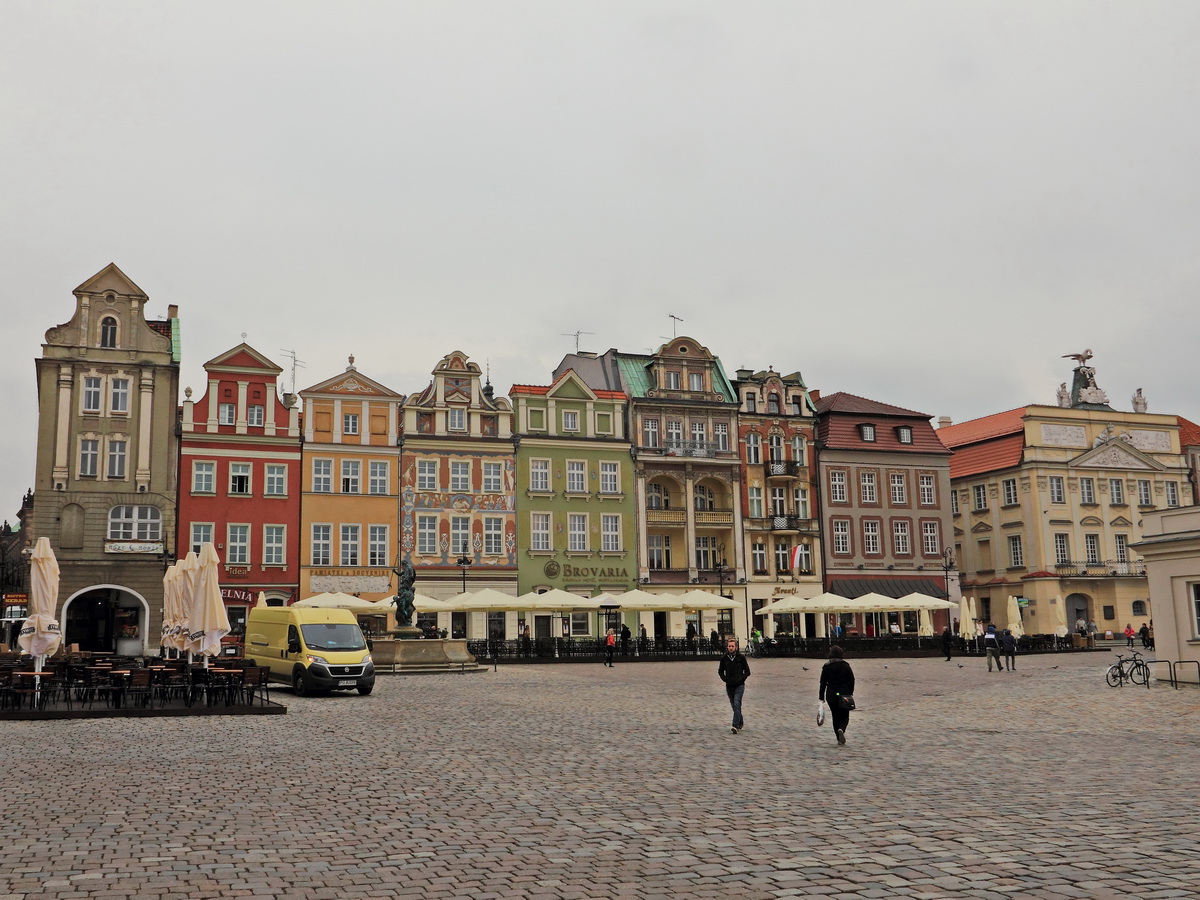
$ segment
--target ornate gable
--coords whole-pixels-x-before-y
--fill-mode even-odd
[[[148,295],[117,267],[115,263],[111,263],[76,288],[73,293],[101,294],[109,292],[124,296],[130,296],[147,299]]]
[[[277,375],[282,373],[283,369],[279,366],[246,343],[242,343],[237,346],[215,357],[204,364],[205,371],[223,371],[230,370],[242,372],[249,370],[263,370]]]
[[[1120,469],[1165,471],[1165,466],[1137,449],[1121,438],[1115,438],[1071,460],[1068,465],[1073,468],[1090,469]]]
[[[974,534],[980,534],[993,531],[993,528],[985,522],[980,522],[971,528],[971,532]]]
[[[383,398],[396,399],[402,396],[385,386],[364,375],[355,368],[351,357],[351,362],[346,371],[301,391],[300,395],[306,397],[315,394],[337,394],[353,396],[377,396]]]

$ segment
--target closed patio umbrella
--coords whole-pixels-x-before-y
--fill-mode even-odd
[[[172,629],[172,636],[175,648],[181,652],[188,650],[190,662],[191,654],[189,647],[188,631],[191,612],[194,607],[199,570],[199,559],[196,551],[189,551],[180,565],[176,597],[176,607],[177,617]]]
[[[1016,596],[1010,595],[1008,598],[1006,627],[1011,631],[1014,637],[1022,637],[1024,632],[1019,603]]]
[[[267,599],[264,592],[260,591],[254,608],[267,608],[268,606]]]
[[[616,600],[620,605],[620,609],[628,611],[671,611],[678,612],[684,609],[678,595],[656,594],[638,589],[634,589],[614,596]]]
[[[61,631],[59,623],[55,617],[59,590],[59,567],[48,537],[39,537],[33,551],[30,578],[29,614],[22,626],[18,638],[18,643],[22,650],[34,657],[35,671],[41,671],[46,656],[56,653],[61,645]]]
[[[174,640],[174,629],[178,622],[179,591],[182,574],[180,567],[182,561],[170,565],[164,574],[163,581],[163,609],[162,626],[160,642],[164,655],[171,649],[177,649]]]
[[[929,611],[924,608],[919,608],[918,613],[919,618],[918,633],[918,637],[933,637],[934,631]]]
[[[969,639],[975,637],[975,632],[973,620],[973,611],[971,607],[970,600],[965,594],[960,598],[959,609],[959,636],[965,639]]]
[[[195,599],[188,620],[188,631],[189,649],[204,656],[206,668],[209,657],[219,655],[222,638],[231,632],[231,628],[226,609],[220,592],[219,577],[220,560],[213,543],[207,542],[201,546]]]
[[[1065,604],[1061,595],[1056,595],[1055,599],[1050,601],[1053,614],[1055,633],[1059,638],[1065,637],[1068,633],[1068,629],[1067,616]]]

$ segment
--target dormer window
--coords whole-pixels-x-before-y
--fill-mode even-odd
[[[689,373],[689,391],[696,392],[704,392],[704,378],[703,373]]]
[[[791,397],[791,413],[798,416],[803,414],[803,407],[801,397],[798,395]]]
[[[681,373],[677,371],[666,371],[666,385],[667,389],[677,391],[681,389]]]
[[[564,410],[562,414],[562,424],[564,432],[577,432],[579,429],[579,420],[578,411]]]
[[[913,432],[911,426],[899,426],[896,430],[898,442],[902,444],[913,444]]]
[[[223,425],[234,425],[236,421],[236,405],[233,403],[219,403],[218,408],[218,424]]]
[[[768,414],[777,415],[780,413],[780,406],[778,394],[773,393],[768,395],[767,406],[767,410]]]
[[[452,407],[447,409],[447,426],[448,430],[457,431],[466,431],[466,409],[459,407]]]
[[[860,436],[864,442],[875,442],[876,438],[876,432],[874,424],[864,424],[859,424]]]
[[[750,392],[745,395],[746,412],[751,413],[757,413],[757,398],[755,393]]]
[[[116,348],[117,344],[117,322],[115,318],[111,317],[106,317],[101,321],[100,330],[100,346],[103,348]]]

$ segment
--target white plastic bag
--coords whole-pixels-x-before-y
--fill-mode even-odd
[[[819,701],[818,703],[817,716],[817,722],[818,728],[824,724],[826,716],[826,708],[824,703]]]

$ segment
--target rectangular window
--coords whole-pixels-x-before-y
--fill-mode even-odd
[[[1009,566],[1015,568],[1019,568],[1024,567],[1023,546],[1021,535],[1010,535],[1008,538]]]
[[[668,421],[666,425],[666,441],[667,449],[680,450],[683,438],[683,427],[681,421]]]
[[[249,525],[241,525],[229,524],[227,531],[228,536],[224,562],[228,565],[237,565],[244,566],[249,564]]]
[[[1017,479],[1006,479],[1002,481],[1003,497],[1003,502],[1005,506],[1014,506],[1018,504]]]
[[[897,435],[899,443],[904,444],[913,444],[913,432],[911,427],[907,426],[901,426],[897,428]]]
[[[702,392],[704,389],[704,380],[703,373],[689,373],[689,390],[693,392]]]
[[[281,525],[264,525],[263,565],[284,565],[284,544],[285,526]]]
[[[833,537],[833,551],[835,554],[846,555],[850,554],[850,547],[849,534],[850,524],[849,520],[843,519],[836,519],[832,521]]]
[[[1177,482],[1171,481],[1164,482],[1165,494],[1165,498],[1167,507],[1175,507],[1179,506],[1179,494]]]
[[[332,526],[328,524],[312,524],[311,529],[311,565],[316,566],[327,566],[331,564],[331,532]]]
[[[265,407],[262,405],[250,405],[248,409],[248,426],[263,426],[265,419]]]
[[[341,492],[356,494],[361,492],[361,462],[357,460],[343,460],[341,464]]]
[[[988,510],[987,497],[987,485],[975,485],[973,488],[974,510],[979,511]]]
[[[454,516],[451,520],[451,553],[464,555],[469,553],[470,527],[470,517]]]
[[[745,396],[745,400],[746,412],[752,414],[757,412],[757,395],[752,392],[748,392]]]
[[[1087,505],[1095,504],[1095,483],[1093,478],[1087,477],[1083,477],[1079,479],[1080,498],[1080,503]]]
[[[893,524],[893,551],[895,555],[907,555],[911,554],[909,528],[909,523],[905,521],[895,521]]]
[[[923,474],[919,476],[919,498],[921,506],[934,506],[936,500],[934,476]]]
[[[577,411],[569,410],[562,411],[562,426],[564,432],[577,432],[579,429],[579,417]]]
[[[502,464],[498,462],[482,462],[482,488],[484,493],[497,494],[501,492],[502,488]]]
[[[129,378],[113,378],[111,382],[110,412],[127,414],[129,410],[130,382]]]
[[[764,575],[768,574],[767,565],[767,558],[766,543],[757,542],[752,545],[752,561],[753,571],[755,575]]]
[[[484,554],[490,556],[500,556],[503,552],[503,517],[485,517],[483,521],[484,533]]]
[[[572,637],[586,637],[591,634],[590,615],[585,612],[572,612],[570,615],[570,632]]]
[[[716,538],[709,536],[697,536],[695,539],[695,560],[697,568],[706,570],[714,567],[716,560]]]
[[[907,491],[906,476],[902,473],[892,473],[889,478],[891,503],[894,505],[903,505],[907,504]]]
[[[870,555],[877,555],[881,553],[880,537],[880,523],[876,520],[862,520],[863,538],[863,553]]]
[[[531,539],[531,550],[538,551],[547,551],[551,550],[550,535],[550,513],[532,513],[530,517]]]
[[[762,460],[761,447],[761,435],[752,432],[747,434],[745,438],[746,458],[747,463],[753,465],[761,464]]]
[[[847,502],[846,475],[845,471],[832,471],[829,473],[830,495],[831,502]]]
[[[860,502],[863,504],[874,504],[878,502],[876,477],[876,472],[868,471],[860,472]]]
[[[648,568],[652,570],[662,570],[671,568],[671,547],[669,535],[649,535],[647,539],[648,547]]]
[[[1086,562],[1093,565],[1100,563],[1100,543],[1098,534],[1090,533],[1084,535],[1085,541],[1085,546]]]
[[[580,552],[588,550],[587,514],[568,514],[568,532],[569,536],[568,545],[568,550]]]
[[[698,446],[702,446],[707,440],[707,435],[706,424],[703,422],[692,421],[690,426],[691,438]]]
[[[875,426],[872,424],[862,424],[859,426],[861,438],[864,442],[874,442],[876,439],[876,435]]]
[[[757,519],[763,518],[763,494],[761,486],[750,486],[748,489],[748,517]]]
[[[792,439],[792,453],[793,459],[798,465],[802,466],[806,465],[806,457],[807,453],[806,440],[803,435],[794,435]]]
[[[429,515],[422,515],[417,517],[417,553],[426,557],[438,554],[438,517]]]
[[[772,487],[770,498],[771,516],[784,516],[787,514],[786,505],[786,489],[781,487]]]
[[[265,468],[265,494],[269,496],[286,496],[286,465],[278,464],[267,464]]]
[[[790,547],[787,541],[776,541],[774,545],[774,553],[776,573],[781,575],[790,574]]]
[[[360,540],[361,526],[354,524],[342,524],[340,530],[340,565],[346,567],[360,565]]]
[[[1115,558],[1117,562],[1124,563],[1128,563],[1128,535],[1121,533],[1114,534],[1115,550]]]
[[[199,553],[204,543],[211,543],[213,540],[213,523],[191,523],[191,551]]]
[[[332,460],[328,459],[314,459],[312,467],[312,492],[332,492],[332,487],[331,475],[332,469]]]
[[[360,418],[359,414],[351,413],[347,413],[343,415],[343,435],[356,435],[360,434]]]
[[[86,413],[99,413],[101,410],[101,378],[88,376],[83,379],[83,404],[82,411]]]
[[[666,374],[666,386],[668,390],[681,390],[681,373],[677,371],[668,371]]]
[[[1057,565],[1069,565],[1071,562],[1069,535],[1065,533],[1055,533],[1054,537],[1055,557]]]
[[[234,495],[249,495],[251,491],[251,463],[230,463],[230,483],[229,494]]]
[[[810,518],[810,513],[809,492],[807,487],[795,487],[793,498],[795,515],[802,519],[806,519]]]
[[[810,544],[805,543],[801,543],[796,546],[796,564],[793,570],[793,574],[801,574],[806,575],[813,573],[812,556],[812,548]]]
[[[1064,504],[1066,499],[1065,496],[1064,479],[1060,476],[1049,476],[1048,480],[1049,498],[1050,502],[1056,504]]]
[[[470,463],[465,461],[450,461],[450,490],[454,492],[468,492],[470,489]]]
[[[221,425],[236,425],[236,405],[233,403],[220,403],[218,406],[218,423]]]
[[[936,556],[941,554],[939,522],[922,522],[922,551],[925,556]]]
[[[643,422],[643,436],[644,446],[648,448],[657,448],[660,446],[659,435],[659,421],[656,419],[645,419]]]
[[[466,431],[466,409],[459,407],[452,407],[447,410],[447,426],[448,430],[457,431]]]
[[[619,493],[619,463],[615,462],[606,462],[602,461],[600,464],[600,491],[604,494],[615,494]]]
[[[605,514],[601,516],[601,550],[609,552],[616,552],[621,550],[621,515]]]
[[[1151,481],[1146,479],[1139,479],[1137,482],[1138,506],[1153,506]]]
[[[384,495],[388,493],[390,465],[388,461],[368,461],[368,489],[370,494],[377,495]]]
[[[953,515],[959,515],[959,502],[958,491],[952,490],[950,495],[951,505],[951,510]]]
[[[543,459],[530,459],[530,490],[540,492],[550,492],[549,473],[549,460]]]
[[[215,493],[215,463],[208,461],[195,461],[193,465],[192,493]]]
[[[423,490],[434,491],[438,489],[437,460],[417,460],[417,486],[418,490]]]
[[[1124,482],[1120,479],[1109,479],[1110,505],[1124,505]]]
[[[586,489],[586,482],[585,463],[582,461],[567,461],[567,491],[573,493],[583,493]]]
[[[107,469],[107,478],[112,479],[124,479],[126,472],[126,442],[122,440],[110,440],[108,444]]]
[[[367,562],[368,566],[386,566],[388,562],[389,536],[389,525],[368,525],[368,557]]]
[[[727,423],[714,423],[713,429],[714,431],[714,440],[718,451],[729,451],[729,432]]]

